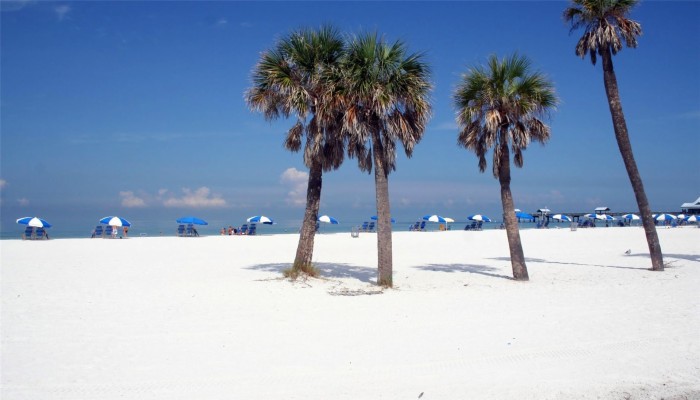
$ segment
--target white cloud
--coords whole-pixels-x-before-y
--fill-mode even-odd
[[[299,206],[304,207],[306,204],[306,193],[308,178],[308,173],[306,172],[297,170],[296,168],[290,167],[281,174],[280,178],[280,182],[288,186],[289,190],[286,201],[290,206]]]
[[[54,7],[54,11],[59,21],[63,21],[71,10],[71,8],[69,5],[63,4],[65,5],[61,5]]]
[[[123,191],[118,194],[122,197],[121,203],[123,207],[132,208],[146,207],[146,202],[142,198],[136,197],[132,191]]]
[[[223,27],[227,25],[228,24],[228,20],[224,17],[220,18],[216,21],[216,26],[219,27]]]
[[[29,200],[26,198],[21,198],[16,200],[20,206],[28,206],[29,204]]]
[[[163,201],[163,205],[167,207],[181,207],[206,208],[225,207],[227,204],[225,200],[219,195],[212,195],[210,189],[206,187],[201,187],[193,191],[188,188],[183,188],[183,197],[171,197]],[[168,191],[159,190],[159,192],[164,194]]]
[[[4,189],[7,185],[7,181],[3,179],[0,179],[0,189]]]

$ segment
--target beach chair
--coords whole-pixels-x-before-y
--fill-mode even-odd
[[[191,224],[187,225],[185,235],[189,237],[190,236],[194,236],[193,226],[194,225]]]
[[[113,232],[113,227],[108,225],[108,226],[105,227],[104,232],[103,238],[112,238]]]
[[[548,220],[546,220],[543,226],[543,228],[548,228],[550,221]]]
[[[183,224],[179,225],[178,226],[177,231],[177,235],[178,237],[182,237],[185,236],[185,225],[181,225]]]
[[[360,228],[360,231],[364,232],[368,232],[368,230],[369,222],[365,221]]]
[[[100,238],[103,236],[104,230],[103,232],[103,227],[102,225],[98,225],[94,230],[92,237],[93,238]]]
[[[480,231],[483,230],[483,221],[478,221],[478,222],[475,229]]]
[[[425,231],[426,221],[421,221],[419,227],[418,231]]]
[[[44,239],[48,239],[48,236],[43,228],[40,227],[36,229],[35,235],[35,239],[39,240]]]
[[[375,232],[375,222],[370,222],[367,229],[368,229],[368,232]]]
[[[22,239],[25,240],[32,240],[34,237],[34,228],[29,226],[28,225],[25,229],[24,233],[22,235]]]
[[[248,224],[244,224],[240,227],[239,234],[242,235],[246,235],[248,230]]]
[[[247,235],[256,235],[256,224],[251,224],[248,228]]]
[[[415,223],[409,226],[409,231],[415,231],[419,230],[420,225],[420,221],[416,221]]]

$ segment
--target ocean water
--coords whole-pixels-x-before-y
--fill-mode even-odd
[[[129,237],[177,236],[177,223],[158,220],[129,220],[132,224],[128,233]],[[97,224],[90,223],[74,224],[62,224],[51,221],[53,226],[47,229],[50,239],[67,238],[90,238],[93,230]],[[272,225],[257,224],[257,235],[283,234],[298,234],[302,222],[294,221],[283,221]],[[336,224],[320,223],[319,233],[350,233],[353,227],[360,227],[364,221],[358,220]],[[2,225],[0,232],[0,240],[6,240],[21,239],[25,226],[17,224]],[[241,225],[226,224],[222,221],[216,221],[204,226],[196,226],[200,236],[206,236],[219,235],[222,228],[226,228],[230,225],[237,228]],[[415,221],[404,221],[398,220],[392,227],[393,231],[407,231]],[[448,230],[463,230],[470,222],[464,221],[448,224]],[[483,230],[500,229],[500,222],[483,223]],[[571,223],[557,223],[553,221],[549,223],[549,228],[569,228]],[[519,226],[523,229],[535,229],[537,224],[529,222],[521,222]],[[439,224],[432,223],[426,223],[426,231],[439,231]],[[598,226],[605,226],[599,222]]]

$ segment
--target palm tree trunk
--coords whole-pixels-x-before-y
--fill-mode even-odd
[[[652,263],[652,270],[663,271],[664,267],[662,253],[651,211],[640,175],[634,157],[619,94],[616,77],[613,66],[611,50],[607,48],[601,55],[603,60],[604,82],[616,138],[636,199],[646,235]]]
[[[503,210],[503,214],[506,230],[514,279],[520,281],[528,281],[529,277],[525,261],[524,253],[519,233],[519,229],[517,220],[514,210],[515,209],[510,186],[511,177],[510,174],[510,163],[508,147],[507,145],[502,148],[499,170],[498,170],[501,189],[501,197]],[[508,143],[504,141],[500,143]]]
[[[298,272],[303,271],[308,271],[311,266],[313,253],[315,235],[319,209],[322,185],[322,165],[320,161],[314,161],[310,169],[307,190],[307,202],[294,264],[292,269]]]
[[[377,134],[373,134],[373,150],[375,173],[377,220],[378,260],[378,285],[386,287],[393,287],[393,282],[392,233],[388,185],[388,173],[384,162],[383,149]]]

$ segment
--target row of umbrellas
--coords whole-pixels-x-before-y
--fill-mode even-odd
[[[17,223],[26,225],[30,227],[43,228],[50,228],[52,225],[45,220],[38,217],[24,217],[16,220]],[[113,216],[108,216],[100,219],[100,223],[112,226],[131,226],[130,222],[125,219],[119,217]]]

